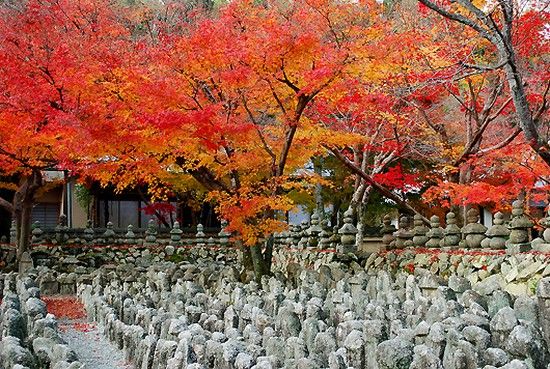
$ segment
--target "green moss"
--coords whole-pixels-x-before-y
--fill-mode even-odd
[[[172,255],[167,257],[166,260],[171,262],[178,263],[182,262],[187,259],[186,258],[184,254],[176,254],[176,253]]]

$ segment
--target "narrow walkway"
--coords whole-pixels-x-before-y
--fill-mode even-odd
[[[112,344],[101,334],[100,330],[95,323],[88,323],[84,309],[81,303],[74,296],[60,296],[58,297],[43,297],[49,312],[55,315],[58,320],[59,328],[62,337],[73,351],[77,354],[79,361],[85,364],[88,369],[134,369],[133,365],[125,362],[123,354],[117,347]]]

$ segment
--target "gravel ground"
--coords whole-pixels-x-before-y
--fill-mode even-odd
[[[81,362],[85,364],[88,369],[134,369],[134,366],[125,362],[123,354],[120,350],[109,342],[101,333],[97,326],[92,323],[88,323],[84,320],[60,320],[59,325],[62,337],[75,352]]]

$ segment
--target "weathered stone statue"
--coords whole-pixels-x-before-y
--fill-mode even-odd
[[[429,239],[426,235],[429,231],[429,229],[424,223],[420,215],[416,214],[413,219],[414,226],[413,231],[414,236],[412,240],[414,246],[419,247],[424,247]]]
[[[331,242],[332,232],[329,226],[328,225],[328,220],[325,219],[321,221],[321,225],[322,231],[320,235],[320,239],[319,241],[318,248],[322,250],[326,250],[330,248],[331,246]]]
[[[195,244],[198,246],[204,246],[206,245],[206,241],[205,239],[206,235],[203,231],[204,229],[203,225],[199,223],[196,228],[197,230],[195,237]]]
[[[339,226],[335,225],[332,230],[332,235],[330,239],[330,247],[334,250],[336,250],[337,247],[340,242],[340,236],[338,233],[339,228],[337,227]]]
[[[105,241],[107,244],[111,244],[114,243],[116,234],[113,228],[113,224],[112,222],[108,222],[107,224],[107,228],[103,235],[103,237]]]
[[[43,239],[43,235],[44,233],[42,229],[41,228],[41,224],[38,220],[33,223],[31,234],[32,235],[31,242],[33,245],[37,245],[42,243]]]
[[[33,260],[32,259],[29,252],[25,251],[27,252],[22,253],[21,258],[19,262],[19,272],[20,274],[24,274],[29,270],[33,268],[34,268]]]
[[[409,228],[410,224],[408,216],[403,216],[399,218],[398,226],[398,230],[394,233],[395,239],[392,244],[389,245],[393,248],[401,249],[411,245],[414,234]]]
[[[430,224],[431,230],[425,235],[430,238],[426,244],[426,247],[431,248],[438,248],[444,235],[444,231],[440,224],[440,220],[437,215],[433,215],[430,219]]]
[[[463,227],[462,232],[464,236],[464,241],[463,245],[467,248],[481,248],[481,243],[486,236],[484,235],[487,231],[487,227],[479,223],[479,210],[472,208],[467,211],[467,224]]]
[[[86,225],[85,230],[84,228],[84,233],[83,237],[86,242],[87,243],[91,244],[94,240],[95,233],[92,227],[92,221],[89,219],[88,218]]]
[[[321,233],[323,230],[321,226],[319,224],[319,216],[316,212],[312,214],[311,219],[311,224],[309,228],[307,229],[308,239],[308,247],[313,248],[317,248],[319,243],[319,237]]]
[[[318,298],[313,298],[307,302],[306,307],[306,318],[302,326],[302,330],[300,333],[300,338],[302,338],[309,352],[314,352],[314,342],[317,335],[319,333],[326,330],[326,323],[320,319],[322,319],[321,314],[323,301]]]
[[[180,227],[179,221],[175,221],[173,225],[173,227],[170,232],[170,243],[169,241],[170,246],[180,246],[181,244],[181,236],[183,232]]]
[[[147,226],[145,233],[144,245],[147,246],[152,246],[157,244],[157,238],[158,232],[157,227],[154,220],[150,219]]]
[[[391,243],[395,240],[394,234],[397,230],[393,224],[390,223],[392,219],[390,215],[386,214],[383,219],[383,223],[381,229],[381,233],[383,234],[382,241],[386,246],[386,248],[389,248]]]
[[[134,232],[133,231],[133,225],[129,224],[127,228],[127,232],[125,235],[125,243],[131,245],[136,243],[136,237]]]
[[[298,248],[300,249],[304,249],[307,247],[309,240],[308,232],[309,224],[307,220],[303,220],[300,227],[300,239],[298,244]]]
[[[357,252],[356,241],[356,235],[358,231],[356,227],[353,225],[352,210],[348,209],[344,214],[344,223],[342,227],[337,232],[341,235],[340,239],[340,243],[337,247],[337,252],[344,253]]]
[[[539,223],[543,228],[542,232],[541,237],[536,239],[531,242],[533,249],[540,252],[550,252],[550,207],[548,210],[547,217],[541,219]]]
[[[498,249],[504,249],[506,241],[510,235],[510,231],[504,224],[504,215],[500,212],[496,212],[493,217],[493,226],[490,227],[486,233],[487,238],[482,241],[481,245],[483,248]]]
[[[218,232],[219,241],[221,246],[228,246],[231,234],[231,233],[227,231],[228,222],[224,219],[222,219],[221,224],[221,229],[219,233]]]
[[[509,253],[525,252],[531,249],[530,240],[530,231],[534,224],[530,219],[525,216],[524,211],[524,204],[522,200],[517,200],[512,203],[512,218],[508,226],[511,232],[508,240],[506,243],[506,248]]]
[[[62,214],[59,217],[58,223],[56,227],[55,228],[55,237],[58,244],[64,243],[68,240],[68,236],[67,231],[68,230],[67,223],[67,219],[66,215]]]
[[[460,241],[462,236],[460,227],[458,227],[455,213],[449,212],[446,216],[446,221],[447,225],[444,230],[444,237],[441,242],[441,247],[458,247]]]

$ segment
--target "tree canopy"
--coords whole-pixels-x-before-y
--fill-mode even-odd
[[[548,9],[533,4],[522,8],[511,0],[483,3],[420,0],[417,7],[408,2],[385,4],[374,1],[349,2],[333,0],[254,1],[238,0],[222,5],[193,6],[175,1],[161,5],[119,4],[104,0],[30,0],[23,3],[1,5],[0,24],[0,175],[13,180],[14,202],[0,200],[0,205],[15,213],[23,245],[28,239],[28,217],[44,169],[57,169],[121,189],[147,184],[154,199],[193,189],[204,193],[243,243],[256,248],[266,236],[284,229],[282,215],[295,206],[296,192],[313,193],[318,186],[332,186],[324,175],[303,169],[318,158],[333,157],[350,177],[351,208],[362,213],[372,191],[390,200],[400,209],[427,217],[426,209],[409,195],[444,206],[481,204],[499,208],[517,195],[547,196],[549,174],[548,73]],[[269,249],[262,259],[269,265]]]

